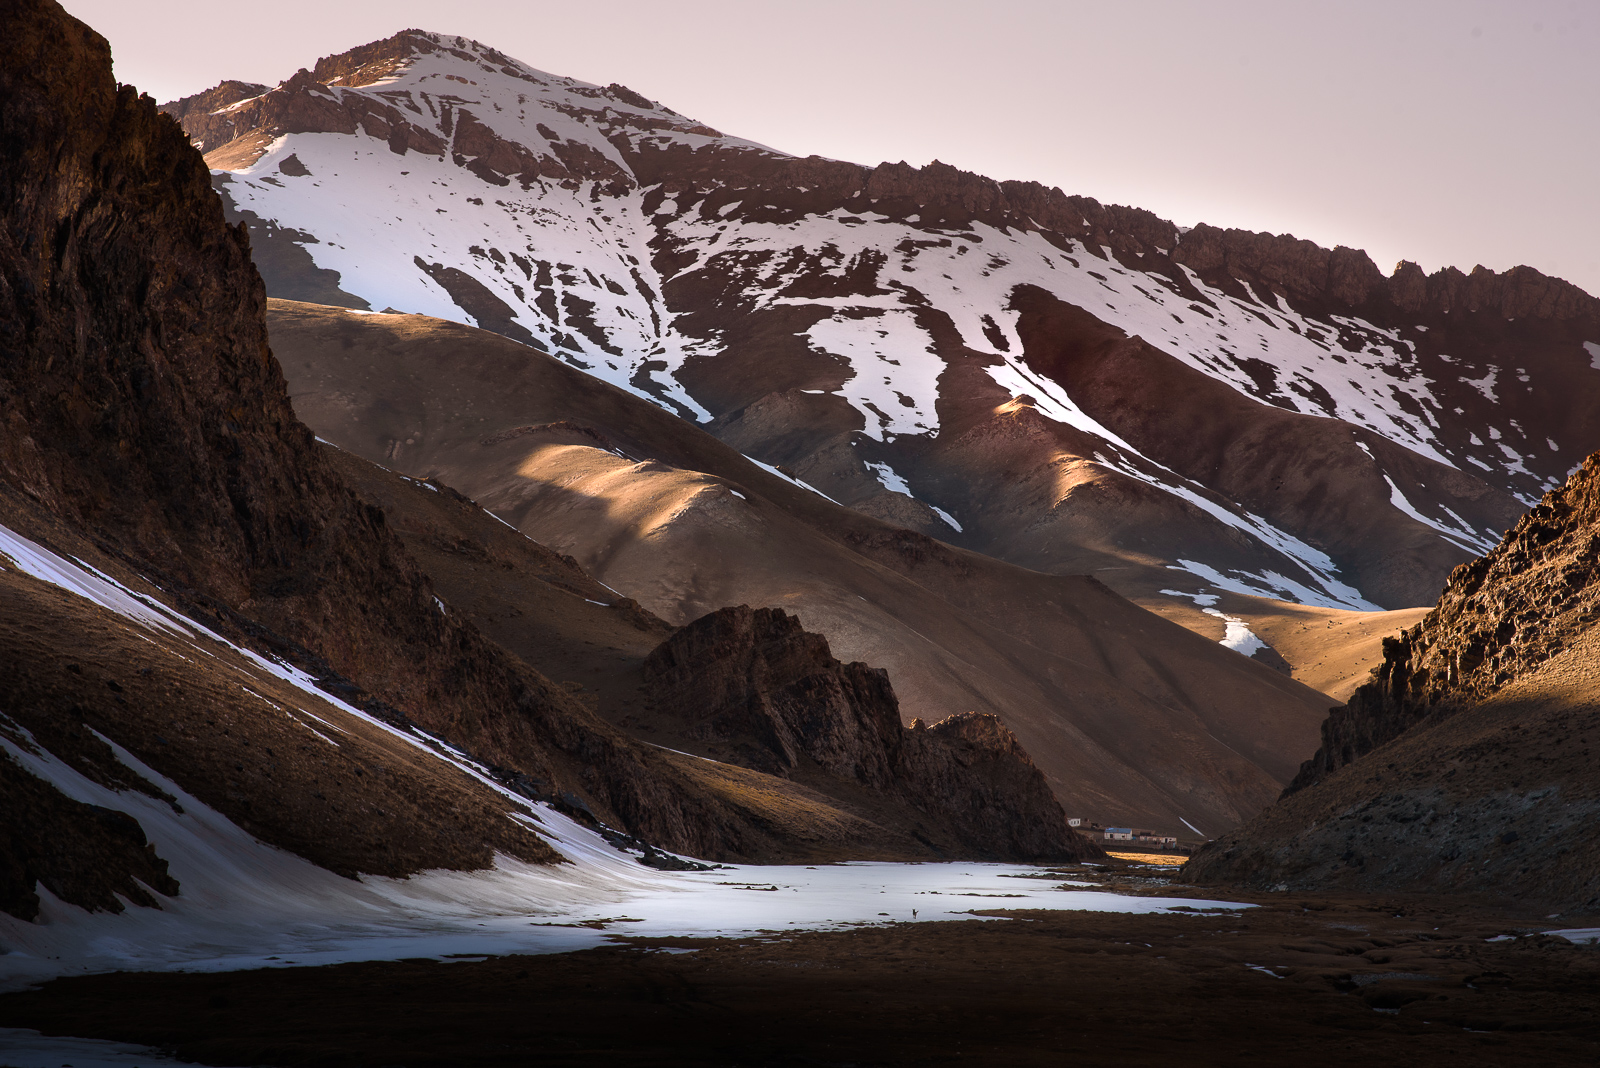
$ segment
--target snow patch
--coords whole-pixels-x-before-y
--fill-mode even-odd
[[[915,499],[915,495],[911,492],[908,484],[902,477],[897,474],[889,464],[878,462],[865,462],[865,467],[874,473],[879,482],[889,491]]]
[[[834,499],[807,483],[784,473],[774,466],[770,465],[744,454],[747,460],[771,474],[793,485],[811,492],[832,503],[839,504]]]
[[[838,390],[865,418],[865,435],[883,442],[896,436],[927,434],[937,430],[938,381],[945,362],[932,353],[932,341],[916,322],[913,312],[902,310],[855,309],[860,318],[838,313],[813,325],[807,333],[812,349],[844,359],[855,373]]]
[[[1204,613],[1223,619],[1225,623],[1225,636],[1218,643],[1247,657],[1253,657],[1255,653],[1269,646],[1253,633],[1246,622],[1236,617],[1229,616],[1216,608],[1203,608]]]
[[[1495,392],[1495,387],[1499,372],[1498,368],[1490,368],[1482,379],[1462,379],[1463,384],[1474,386],[1486,399],[1492,402],[1498,402],[1498,398]]]
[[[1000,895],[1022,895],[1016,907],[1144,913],[1163,912],[1172,907],[1243,908],[1247,905],[1059,890],[1011,877],[1035,871],[1023,865],[854,863],[828,866],[724,866],[708,872],[662,872],[650,869],[547,806],[523,804],[537,815],[539,828],[572,863],[540,867],[501,856],[489,871],[429,871],[406,878],[342,878],[286,851],[265,845],[113,743],[113,751],[128,767],[177,798],[184,812],[141,793],[120,793],[89,780],[48,752],[29,752],[0,735],[5,755],[77,800],[123,811],[137,819],[183,889],[158,909],[130,906],[123,914],[95,913],[63,903],[40,887],[41,918],[32,924],[0,915],[0,937],[11,951],[0,958],[0,989],[17,989],[54,976],[119,970],[214,971],[421,957],[563,952],[606,944],[608,933],[572,925],[624,916],[638,919],[618,928],[636,936],[747,936],[773,930],[837,929],[867,923],[949,920]]]

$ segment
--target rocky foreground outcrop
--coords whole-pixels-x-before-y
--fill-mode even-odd
[[[693,738],[735,746],[743,765],[798,779],[813,767],[873,791],[896,797],[936,821],[959,827],[967,850],[1040,859],[1080,859],[1100,852],[1070,828],[1044,778],[1008,729],[992,714],[959,713],[930,726],[918,719],[905,728],[887,672],[858,662],[843,664],[832,656],[825,636],[805,631],[796,618],[779,609],[738,606],[715,611],[680,629],[648,656],[643,667],[658,710],[688,722]]]
[[[0,15],[0,478],[0,515],[27,533],[57,531],[156,584],[175,606],[240,642],[294,663],[346,698],[395,723],[420,725],[549,796],[567,797],[602,819],[666,847],[711,856],[734,856],[751,817],[675,769],[671,762],[597,718],[564,691],[449,612],[379,510],[356,496],[323,457],[291,407],[280,368],[267,345],[263,290],[244,227],[227,225],[204,162],[176,122],[131,87],[115,85],[107,42],[48,0],[20,0]],[[82,707],[35,694],[6,712],[60,718],[63,729],[78,730]],[[114,719],[106,732],[137,755],[160,739],[118,737]],[[428,865],[422,852],[386,864],[392,875]],[[288,825],[255,829],[270,841],[293,836]],[[19,695],[27,689],[13,672],[0,692]],[[349,821],[329,833],[363,835],[367,830]]]
[[[1338,886],[1365,889],[1466,890],[1517,897],[1571,911],[1600,911],[1600,841],[1592,830],[1600,809],[1600,775],[1590,753],[1600,740],[1600,492],[1600,454],[1595,454],[1516,525],[1492,553],[1456,569],[1435,610],[1401,637],[1385,641],[1385,661],[1346,706],[1333,711],[1322,727],[1322,744],[1273,808],[1198,854],[1185,871],[1195,881],[1301,888]]]
[[[1384,642],[1385,658],[1372,681],[1359,689],[1345,707],[1334,710],[1322,727],[1322,745],[1287,788],[1290,793],[1312,785],[1424,721],[1435,722],[1482,702],[1566,650],[1600,619],[1600,453],[1590,457],[1564,487],[1554,491],[1523,517],[1493,552],[1454,570],[1435,610],[1413,629]]]

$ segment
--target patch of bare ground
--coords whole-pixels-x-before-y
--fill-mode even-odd
[[[1600,950],[1529,932],[1531,919],[1456,899],[1276,894],[1245,911],[1151,915],[993,910],[989,922],[937,922],[735,940],[626,938],[586,953],[451,963],[423,960],[201,975],[122,974],[66,979],[0,998],[0,1025],[153,1044],[210,1064],[339,1065],[1114,1065],[1424,1065],[1481,1066],[1593,1064],[1600,1055]],[[1136,892],[1174,893],[1159,877],[1130,868],[1097,878]],[[1041,877],[1082,879],[1084,869],[1058,869]]]

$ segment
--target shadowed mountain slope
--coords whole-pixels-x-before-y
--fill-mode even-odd
[[[1592,830],[1600,805],[1600,779],[1590,752],[1600,741],[1600,562],[1600,461],[1598,454],[1519,522],[1493,552],[1455,571],[1436,609],[1402,636],[1385,642],[1385,659],[1374,677],[1322,725],[1322,745],[1277,805],[1204,850],[1185,871],[1196,880],[1307,887],[1465,890],[1501,894],[1566,911],[1593,912],[1600,906],[1600,844]]]

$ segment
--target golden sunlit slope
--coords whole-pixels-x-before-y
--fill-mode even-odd
[[[959,830],[925,811],[913,811],[892,792],[867,789],[808,762],[780,777],[725,763],[729,748],[696,734],[692,724],[660,709],[659,693],[641,670],[646,657],[673,632],[670,626],[632,601],[620,598],[570,560],[513,530],[447,486],[404,478],[337,448],[325,447],[331,463],[365,500],[382,506],[389,525],[431,575],[448,605],[494,641],[553,680],[573,701],[657,749],[656,756],[739,822],[739,855],[757,862],[829,862],[865,859],[923,860],[965,853]]]
[[[1214,607],[1221,613],[1241,620],[1279,655],[1294,679],[1329,696],[1331,704],[1344,703],[1383,659],[1382,642],[1420,621],[1430,609],[1424,607],[1378,612],[1360,612],[1300,604],[1222,592]],[[1137,604],[1213,640],[1223,639],[1227,625],[1221,617],[1206,613],[1189,602],[1159,595],[1135,596]]]

